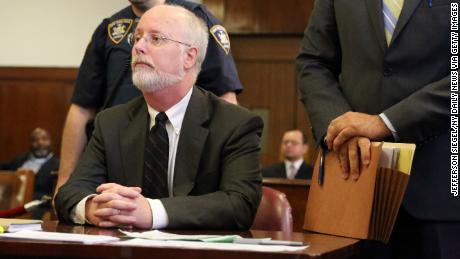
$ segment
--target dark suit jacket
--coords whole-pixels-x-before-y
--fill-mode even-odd
[[[406,0],[400,16],[389,47],[386,44],[382,14],[381,0],[317,0],[304,36],[300,53],[297,59],[299,75],[299,85],[303,101],[309,114],[315,138],[319,140],[323,137],[331,120],[348,111],[354,111],[372,114],[385,113],[395,128],[401,142],[417,143],[417,147],[411,177],[404,201],[405,208],[414,216],[424,219],[451,220],[460,220],[460,200],[450,195],[449,144],[449,128],[450,40],[450,0],[432,1],[432,7],[428,7],[428,1],[416,0]]]
[[[285,169],[285,164],[284,162],[280,162],[269,166],[262,169],[262,177],[281,178],[287,178],[286,167]],[[295,177],[295,179],[311,179],[313,170],[312,167],[303,162],[300,167]]]
[[[53,171],[57,171],[59,167],[59,158],[53,155],[48,161],[44,163],[35,176],[34,190],[33,199],[40,199],[44,195],[52,195],[53,188],[56,180],[56,176],[52,176],[51,173]],[[27,160],[30,154],[28,153],[19,156],[10,162],[8,163],[0,164],[0,170],[16,170],[22,166]]]
[[[251,225],[260,201],[262,180],[259,168],[260,160],[260,137],[263,126],[262,120],[243,108],[222,101],[214,95],[195,87],[186,111],[180,134],[175,165],[173,197],[161,199],[169,218],[168,228],[197,229],[248,229]],[[127,103],[103,111],[97,117],[93,136],[69,181],[59,191],[55,200],[59,219],[70,223],[70,212],[75,205],[86,196],[94,193],[97,186],[106,182],[112,182],[128,186],[142,186],[145,140],[148,128],[149,118],[146,104],[142,96]]]

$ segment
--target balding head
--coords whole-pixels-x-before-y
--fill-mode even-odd
[[[190,86],[194,84],[205,56],[208,40],[208,35],[207,28],[203,21],[185,8],[179,6],[169,5],[158,5],[147,11],[141,18],[135,32],[135,42],[132,53],[133,82],[143,92],[151,92],[163,89],[169,86],[179,85],[185,83]]]

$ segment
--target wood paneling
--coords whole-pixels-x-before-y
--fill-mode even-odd
[[[232,51],[239,73],[240,77],[245,89],[239,97],[240,104],[251,109],[264,109],[268,111],[268,123],[265,127],[265,133],[267,137],[266,145],[262,160],[264,166],[278,161],[280,157],[279,150],[280,140],[284,131],[293,128],[299,128],[305,131],[312,144],[311,134],[303,106],[298,99],[296,84],[296,75],[294,61],[299,47],[301,36],[261,36],[240,35],[232,37]],[[29,149],[29,135],[34,127],[43,127],[49,130],[52,135],[54,151],[59,152],[62,128],[70,101],[77,69],[51,68],[0,68],[0,140],[2,144],[0,151],[0,160],[7,160]],[[311,164],[314,151],[312,147],[306,161]]]
[[[237,34],[297,34],[302,33],[305,28],[313,6],[313,0],[289,0],[285,1],[273,0],[204,0],[203,2],[222,22],[230,33]]]
[[[302,104],[298,98],[294,60],[298,52],[302,36],[313,8],[314,0],[290,0],[286,1],[272,0],[203,0],[204,4],[220,19],[231,35],[231,43],[233,55],[235,59],[241,80],[246,89],[239,97],[240,104],[251,108],[269,109],[269,118],[268,123],[265,127],[265,133],[268,137],[265,149],[262,158],[263,165],[274,163],[280,159],[279,146],[283,131],[293,128],[298,128],[306,132],[310,145],[310,150],[305,159],[308,164],[313,164],[317,152],[312,136],[309,122]]]
[[[241,105],[253,109],[267,109],[269,113],[268,125],[265,125],[264,133],[268,136],[265,151],[262,155],[262,161],[263,165],[274,163],[280,160],[279,148],[282,136],[285,131],[294,128],[298,128],[306,132],[311,144],[311,154],[315,152],[309,125],[307,121],[303,106],[299,100],[296,83],[295,58],[297,55],[300,44],[301,36],[281,36],[277,35],[271,36],[232,35],[232,48],[233,54],[239,73],[240,78],[245,88],[242,94],[238,97]],[[311,163],[310,153],[308,154],[307,163]]]
[[[37,127],[42,127],[46,129],[50,132],[52,139],[53,151],[59,152],[62,128],[69,104],[77,71],[76,69],[51,68],[0,68],[0,141],[1,145],[0,154],[0,161],[9,160],[16,156],[29,150],[29,137],[32,130]]]
[[[216,16],[221,19],[231,34],[231,47],[241,80],[245,89],[239,97],[240,104],[252,109],[261,109],[268,112],[268,122],[265,127],[266,143],[262,159],[264,166],[280,160],[279,149],[280,142],[283,132],[292,128],[299,128],[306,132],[312,145],[313,143],[308,121],[302,105],[299,101],[296,84],[296,75],[294,61],[298,51],[301,38],[313,5],[313,0],[291,0],[287,1],[269,0],[205,0],[203,1]],[[62,128],[70,101],[77,69],[55,68],[0,68],[0,143],[2,143],[0,151],[0,160],[7,160],[29,149],[29,135],[32,129],[39,126],[47,129],[51,132],[55,153],[59,151]],[[313,144],[306,161],[311,164],[315,153]]]

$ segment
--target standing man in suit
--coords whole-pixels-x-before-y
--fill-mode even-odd
[[[278,163],[269,166],[262,169],[262,173],[263,177],[281,178],[294,179],[312,179],[312,167],[306,164],[304,160],[304,156],[308,153],[309,148],[306,135],[301,131],[297,129],[293,129],[285,132],[283,136],[280,150],[285,161]]]
[[[198,74],[205,56],[208,37],[206,25],[191,12],[179,6],[159,5],[146,12],[141,18],[135,33],[132,57],[133,82],[144,95],[125,104],[105,110],[98,115],[93,136],[69,181],[60,188],[56,197],[56,207],[60,220],[83,224],[87,222],[102,227],[125,225],[148,229],[174,228],[191,229],[248,229],[251,225],[261,199],[260,150],[260,137],[263,126],[262,120],[245,109],[221,100],[213,94],[194,86]]]
[[[442,0],[367,0],[363,1],[327,0],[316,0],[297,60],[300,88],[302,99],[310,118],[315,138],[320,144],[325,139],[323,148],[336,153],[341,163],[344,179],[351,178],[356,181],[359,177],[359,167],[368,165],[370,156],[370,141],[388,140],[401,142],[416,143],[417,147],[409,183],[389,245],[379,249],[374,247],[375,254],[396,258],[459,258],[460,208],[460,198],[450,195],[449,145],[449,130],[450,28],[450,1]]]
[[[12,161],[7,163],[0,163],[0,170],[16,170],[21,169],[33,171],[35,174],[33,200],[40,200],[43,195],[51,196],[56,179],[52,174],[53,171],[57,171],[59,167],[59,159],[51,150],[51,141],[50,134],[44,128],[35,128],[30,135],[30,152],[19,156]],[[40,206],[32,212],[33,218],[41,219],[44,213],[50,208],[50,203]]]

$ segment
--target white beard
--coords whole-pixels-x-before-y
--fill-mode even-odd
[[[132,67],[133,72],[132,79],[134,84],[140,91],[145,92],[152,92],[160,90],[176,84],[183,80],[185,73],[183,66],[183,60],[181,60],[179,66],[179,70],[177,74],[174,74],[161,71],[157,69],[153,62],[147,62],[153,66],[153,69],[149,68],[148,69]],[[142,58],[137,58],[137,60],[133,59],[133,63],[135,61],[141,60],[144,62],[146,61]]]

